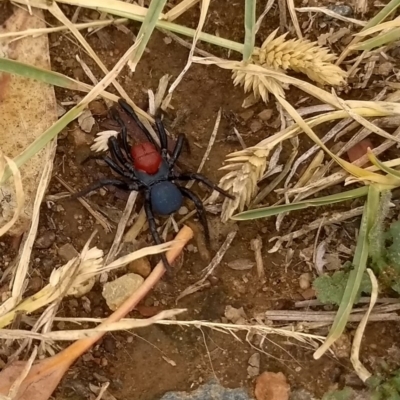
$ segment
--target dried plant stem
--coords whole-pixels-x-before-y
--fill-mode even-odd
[[[105,264],[106,265],[110,264],[115,258],[118,252],[118,250],[125,228],[131,214],[137,198],[138,192],[134,191],[130,193],[130,194],[126,204],[125,208],[118,225],[114,240],[106,259]]]
[[[76,199],[82,204],[85,209],[89,212],[104,229],[106,232],[110,232],[112,227],[112,223],[111,225],[104,217],[91,207],[87,201],[87,200],[81,198]],[[71,193],[76,193],[74,189],[65,181],[60,177],[56,175],[56,179]]]
[[[23,381],[17,395],[19,400],[27,400],[34,397],[39,388],[43,396],[50,396],[56,388],[69,367],[84,353],[94,345],[106,332],[100,332],[99,334],[83,339],[78,340],[57,355],[40,361],[31,368],[27,376]],[[165,273],[165,269],[162,262],[159,262],[152,272],[140,288],[136,291],[112,314],[100,326],[118,321],[134,308],[143,297],[149,292]],[[169,250],[166,255],[169,262],[172,263],[180,253],[185,245],[193,237],[193,232],[189,227],[185,226],[181,230],[176,237],[174,247]],[[24,369],[26,365],[23,361],[12,365],[4,369],[0,373],[0,394],[4,395],[8,395],[11,385],[10,376],[18,375],[20,371]],[[45,388],[42,382],[46,382]]]

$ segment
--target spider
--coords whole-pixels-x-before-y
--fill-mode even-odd
[[[159,117],[155,118],[155,123],[160,143],[160,150],[150,133],[142,123],[131,106],[121,98],[118,105],[130,116],[144,133],[148,141],[130,146],[127,137],[127,129],[119,114],[116,110],[111,110],[111,116],[119,124],[121,129],[117,137],[111,136],[108,140],[108,148],[111,158],[106,156],[102,158],[111,169],[118,173],[124,179],[102,179],[93,183],[89,186],[77,193],[74,197],[80,197],[102,187],[111,185],[127,191],[138,191],[144,195],[144,207],[151,234],[156,244],[161,244],[162,240],[159,235],[154,215],[167,216],[173,214],[181,208],[184,197],[190,199],[195,205],[199,219],[203,227],[206,240],[208,244],[210,240],[208,225],[204,207],[199,197],[189,189],[178,185],[176,181],[186,181],[195,180],[201,182],[225,196],[234,199],[231,195],[216,185],[206,177],[197,173],[177,173],[174,167],[181,153],[185,139],[183,134],[179,135],[175,146],[170,157],[167,148],[167,135],[163,123]],[[168,273],[172,270],[164,253],[160,256]]]

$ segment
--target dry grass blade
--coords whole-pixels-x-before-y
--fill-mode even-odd
[[[338,19],[342,21],[355,24],[355,25],[364,26],[368,23],[367,22],[343,16],[325,7],[303,7],[299,8],[296,8],[296,11],[301,12],[314,12],[323,13],[333,18]]]
[[[199,0],[182,0],[182,1],[165,14],[163,19],[167,21],[172,21],[176,19],[180,16],[199,2]]]
[[[216,138],[221,119],[222,114],[222,110],[220,109],[219,109],[215,123],[207,148],[204,154],[200,164],[197,170],[197,173],[200,173],[204,166],[208,158]],[[190,181],[186,186],[187,188],[191,188],[193,185],[194,181]]]
[[[131,192],[128,199],[123,213],[118,225],[114,240],[106,259],[105,264],[106,265],[112,262],[117,254],[120,243],[127,223],[131,214],[137,198],[138,192],[134,191],[136,192]]]
[[[362,381],[365,382],[371,377],[371,373],[362,365],[359,359],[359,354],[361,343],[362,338],[369,318],[372,310],[376,303],[378,295],[378,283],[376,278],[372,270],[368,268],[367,271],[371,280],[372,288],[370,303],[369,307],[367,311],[363,317],[356,331],[353,342],[351,352],[351,356],[350,358],[353,366],[357,374]]]
[[[77,200],[81,203],[84,208],[91,214],[100,225],[104,228],[105,232],[111,232],[112,228],[112,224],[109,223],[100,213],[93,209],[90,205],[86,200],[82,198],[78,198]],[[71,193],[76,193],[74,189],[65,181],[60,177],[56,175],[56,179]]]
[[[142,319],[131,319],[108,323],[105,321],[97,327],[89,329],[71,330],[63,330],[41,333],[18,329],[0,329],[0,338],[5,339],[12,339],[17,340],[29,338],[33,340],[48,341],[72,341],[89,338],[103,333],[117,331],[121,331],[146,327],[151,325],[161,320],[165,320],[173,318],[187,310],[185,309],[174,309],[170,310],[165,310],[150,318]]]
[[[172,94],[183,78],[186,73],[189,69],[193,61],[193,57],[196,46],[199,39],[199,36],[204,26],[210,2],[210,0],[202,0],[201,5],[200,16],[197,28],[194,35],[187,62],[184,68],[175,80],[170,86],[167,99],[165,101],[167,106],[172,98]]]
[[[289,10],[290,15],[295,29],[298,39],[303,39],[303,37],[298,19],[296,14],[295,3],[294,5],[294,0],[287,0],[287,6]]]
[[[203,271],[203,277],[192,285],[188,287],[180,294],[176,300],[176,302],[190,294],[192,294],[200,290],[205,287],[206,287],[205,282],[207,278],[214,270],[220,263],[223,257],[231,244],[237,233],[237,228],[228,234],[223,244],[214,257],[210,263]]]
[[[76,360],[79,357],[93,346],[105,333],[101,332],[96,335],[89,338],[81,339],[75,342],[60,353],[52,357],[40,361],[34,365],[29,373],[22,383],[15,399],[22,400],[47,400],[56,388],[68,369]],[[104,324],[117,322],[133,309],[155,285],[166,271],[162,262],[157,265],[141,287],[130,296],[112,315],[108,317]],[[7,367],[0,372],[0,395],[4,395],[8,394],[11,385],[26,367],[26,362],[18,362]],[[193,234],[192,229],[185,227],[177,234],[174,246],[166,255],[169,262],[172,263],[178,256],[187,242],[192,238]]]
[[[11,298],[2,304],[0,308],[0,315],[2,315],[10,310],[20,301],[22,297],[29,266],[33,245],[37,232],[39,222],[40,208],[48,185],[51,178],[51,174],[53,169],[53,161],[56,149],[56,141],[53,141],[48,145],[46,153],[44,156],[47,161],[44,165],[44,169],[42,174],[36,194],[33,208],[31,225],[25,241],[24,242],[17,267],[13,278]]]
[[[0,228],[0,237],[4,235],[16,222],[23,208],[25,198],[22,183],[21,175],[18,167],[15,162],[8,157],[4,155],[0,152],[0,183],[2,178],[4,178],[6,169],[5,162],[6,162],[12,174],[14,181],[16,197],[16,207],[12,219]]]

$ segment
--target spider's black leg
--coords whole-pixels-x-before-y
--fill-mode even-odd
[[[196,208],[198,216],[202,225],[203,225],[205,237],[208,246],[210,243],[210,237],[208,224],[205,210],[204,206],[202,202],[198,196],[188,189],[183,187],[179,187],[179,189],[185,197],[189,198],[194,204]]]
[[[158,117],[156,117],[155,121],[160,141],[160,145],[162,156],[166,157],[168,152],[168,140],[164,125],[163,124],[162,120]]]
[[[122,176],[123,176],[131,181],[136,182],[140,181],[135,177],[135,175],[134,174],[123,170],[118,164],[108,157],[104,157],[103,160],[104,161],[106,162],[109,167]]]
[[[120,125],[121,129],[120,135],[122,140],[122,144],[125,151],[127,157],[129,161],[133,162],[133,159],[130,152],[130,146],[128,142],[127,135],[127,129],[125,124],[118,113],[118,111],[114,109],[111,109],[110,113],[113,119]]]
[[[119,104],[123,109],[136,123],[146,136],[148,140],[156,146],[158,146],[157,145],[154,139],[150,133],[140,120],[137,115],[135,111],[133,109],[125,100],[121,99],[118,100]]]
[[[168,162],[169,164],[170,169],[172,169],[174,166],[182,151],[183,147],[183,145],[186,139],[184,135],[182,134],[181,133],[178,137],[177,141],[172,154]]]
[[[196,173],[194,173],[184,174],[186,173],[174,176],[174,179],[179,180],[185,181],[196,180],[201,182],[208,186],[210,188],[217,191],[223,195],[233,200],[234,200],[234,196],[233,196],[224,190],[220,188],[206,177],[204,175]]]
[[[117,140],[116,137],[112,136],[108,139],[108,144],[110,153],[112,154],[115,159],[131,173],[135,173],[135,171],[132,164],[131,164],[127,161],[120,148]]]
[[[150,192],[146,190],[145,195],[145,200],[144,205],[145,211],[149,225],[149,228],[152,235],[153,239],[156,244],[161,244],[163,243],[158,233],[156,223],[155,221],[153,212],[151,208],[150,197]],[[171,274],[172,269],[168,261],[164,252],[162,253],[161,254],[161,258],[164,264],[166,270],[168,274]]]
[[[84,189],[71,195],[71,198],[77,198],[82,197],[91,192],[105,186],[115,186],[119,187],[124,190],[135,190],[133,188],[131,189],[127,183],[126,182],[114,179],[103,179],[98,181],[91,184],[91,185]]]

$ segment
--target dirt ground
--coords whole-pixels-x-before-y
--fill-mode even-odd
[[[98,384],[111,380],[110,392],[119,400],[151,400],[160,398],[166,391],[193,389],[215,376],[226,387],[248,387],[251,392],[254,384],[247,371],[249,357],[256,352],[244,339],[240,342],[233,337],[213,330],[162,326],[152,327],[107,335],[94,349],[79,360],[71,369],[56,393],[56,399],[83,399],[89,396],[88,383]],[[306,239],[294,243],[295,255],[290,265],[285,267],[286,249],[270,255],[267,251],[272,245],[267,241],[277,234],[274,219],[241,222],[235,239],[212,277],[208,288],[184,298],[176,304],[176,299],[183,290],[199,278],[199,273],[208,263],[200,224],[192,218],[191,225],[198,228],[190,250],[185,250],[183,264],[172,281],[162,281],[141,304],[159,309],[187,308],[184,319],[223,321],[226,306],[243,307],[249,319],[266,310],[293,309],[295,301],[305,299],[298,283],[300,275],[311,270],[299,257],[300,250],[310,245]],[[246,112],[241,106],[245,96],[241,88],[233,87],[230,72],[214,67],[193,65],[175,92],[172,103],[174,109],[164,116],[166,125],[170,132],[187,134],[191,152],[182,154],[181,167],[195,172],[203,156],[219,109],[224,111],[216,142],[202,172],[216,183],[219,179],[225,155],[240,148],[233,131],[236,126],[248,146],[276,132],[272,123],[279,115],[272,101],[267,107],[274,109],[271,121],[263,122],[256,117],[266,107],[261,102]],[[261,358],[261,371],[283,372],[293,389],[303,388],[319,398],[329,389],[348,384],[361,387],[348,361],[328,355],[319,360],[312,360],[313,349],[298,342],[271,336],[265,341]],[[95,227],[99,230],[93,244],[106,251],[110,248],[115,230],[107,235],[77,200],[61,200],[51,205],[43,204],[38,238],[50,239],[51,243],[46,249],[34,248],[34,270],[28,291],[32,293],[45,284],[53,268],[62,265],[58,250],[69,242],[80,252]],[[82,165],[90,151],[89,147],[96,133],[110,123],[104,103],[96,102],[91,107],[96,123],[90,134],[80,134],[75,122],[59,137],[54,172],[75,189],[81,189],[94,180],[112,175],[109,169],[93,159]],[[147,108],[147,89],[156,89],[160,78],[167,73],[176,78],[186,63],[188,50],[156,30],[135,73],[131,75],[125,70],[119,80],[132,99],[143,109]],[[362,349],[363,361],[368,368],[378,368],[382,359],[395,365],[399,323],[369,323]],[[50,35],[52,69],[91,84],[75,57],[76,53],[90,66],[97,77],[104,76],[70,35]],[[228,6],[213,0],[204,30],[238,41],[243,41],[243,5],[241,1],[230,2]],[[100,35],[86,35],[87,40],[110,69],[132,43],[133,38],[114,27],[102,29]],[[101,295],[101,287],[98,283],[85,298],[65,300],[61,311],[62,315],[72,317],[104,317],[110,313]],[[125,205],[126,195],[110,188],[89,196],[90,202],[104,212],[115,227]],[[226,265],[237,258],[255,259],[249,243],[258,235],[262,238],[266,282],[260,286],[255,269],[235,272]],[[208,214],[212,234],[210,257],[215,254],[235,224],[222,224],[218,215]],[[321,211],[312,210],[288,216],[281,227],[284,234],[296,217],[298,227],[314,220]],[[279,10],[273,7],[260,29],[259,37],[264,38],[279,25]],[[177,21],[191,27],[197,26],[198,10],[191,10]],[[359,220],[343,223],[341,229],[354,239]],[[62,102],[73,100],[77,94],[56,88],[57,101]],[[228,52],[202,43],[201,48],[219,56],[228,57]],[[290,104],[296,104],[304,95],[293,89],[287,93]],[[55,194],[66,190],[54,176],[49,192]],[[304,134],[301,138],[301,151],[311,146]],[[143,243],[151,243],[148,230],[139,237]],[[138,32],[139,24],[133,23],[127,25],[134,35]],[[204,197],[205,189],[195,184],[194,190]],[[74,10],[64,5],[63,10],[71,17]],[[98,18],[98,13],[94,11],[89,14],[91,18]],[[350,338],[353,333],[354,325],[347,331]],[[261,123],[260,129],[253,133],[254,126]],[[140,317],[139,312],[132,312],[131,317]],[[141,198],[136,205],[136,211],[140,210]],[[266,2],[260,1],[260,11]],[[63,323],[58,323],[57,328],[63,328]],[[323,211],[333,211],[332,206]],[[266,202],[272,204],[274,197]]]

